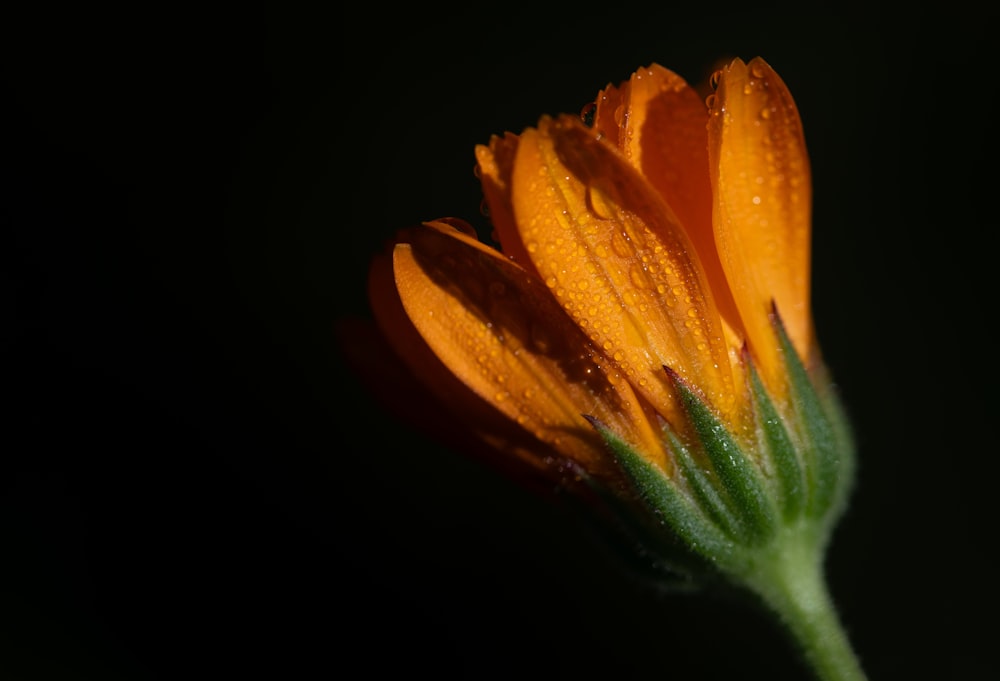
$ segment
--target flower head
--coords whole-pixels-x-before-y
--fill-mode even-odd
[[[829,613],[818,565],[852,479],[852,441],[817,348],[809,300],[811,205],[809,163],[799,114],[785,84],[759,57],[746,64],[737,58],[713,75],[713,92],[705,99],[674,72],[654,64],[601,91],[585,116],[546,116],[519,134],[508,133],[474,149],[497,249],[480,241],[471,225],[450,217],[401,232],[371,270],[372,301],[383,332],[412,371],[483,442],[517,465],[592,493],[641,551],[672,572],[708,569],[756,592],[788,622],[825,678],[861,678],[832,617],[817,629],[811,607]]]
[[[713,76],[714,92],[705,100],[676,73],[655,64],[635,72],[628,81],[602,89],[588,115],[543,116],[535,127],[495,137],[474,151],[498,249],[482,243],[467,223],[449,217],[399,233],[389,255],[372,268],[373,303],[385,333],[408,363],[488,444],[537,471],[580,476],[615,493],[626,487],[662,515],[651,495],[670,495],[722,545],[773,538],[783,518],[805,514],[826,528],[842,504],[849,472],[849,441],[816,346],[809,300],[811,182],[800,116],[785,84],[759,57],[746,64],[737,58]],[[642,480],[667,490],[650,491]],[[690,540],[705,546],[707,534]]]

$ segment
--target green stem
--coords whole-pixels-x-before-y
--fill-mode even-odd
[[[852,648],[829,593],[822,567],[822,551],[815,549],[815,542],[805,541],[778,542],[781,549],[770,554],[767,560],[758,563],[748,582],[751,587],[779,617],[799,647],[806,661],[820,681],[865,681],[866,677]]]

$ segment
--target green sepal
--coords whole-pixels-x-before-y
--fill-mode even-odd
[[[734,545],[720,532],[718,528],[659,468],[636,452],[625,442],[598,420],[585,415],[603,439],[609,450],[645,507],[651,511],[660,523],[666,525],[695,553],[712,564],[719,562],[729,562],[733,555]]]
[[[821,366],[816,372],[818,374],[817,381],[822,388],[816,392],[825,412],[828,416],[837,451],[840,453],[838,483],[831,506],[830,521],[834,522],[846,506],[855,478],[855,444],[854,433],[843,404],[833,382],[828,377],[825,367]]]
[[[735,540],[743,540],[746,536],[742,525],[730,509],[725,499],[720,495],[710,474],[699,466],[687,448],[670,430],[664,427],[664,434],[668,441],[682,477],[696,502],[710,519],[731,538]]]
[[[853,451],[846,428],[846,422],[839,409],[831,409],[831,401],[835,402],[835,396],[820,397],[807,370],[790,340],[775,307],[771,315],[784,360],[790,386],[790,403],[795,423],[799,424],[807,495],[805,512],[810,518],[833,520],[843,506],[853,467]]]
[[[787,522],[795,519],[801,514],[805,501],[803,473],[793,440],[788,432],[778,411],[766,390],[747,352],[744,352],[744,361],[748,369],[751,394],[754,402],[754,410],[764,446],[773,466],[777,483],[779,508],[783,519]]]
[[[635,501],[631,494],[623,495],[620,489],[610,487],[603,481],[592,477],[583,470],[577,470],[575,479],[584,485],[593,496],[574,494],[567,495],[567,502],[575,505],[572,510],[590,520],[581,526],[597,539],[600,546],[610,550],[609,555],[630,574],[648,583],[660,592],[689,593],[703,587],[707,583],[704,559],[691,553],[687,546],[672,533],[664,533],[662,525],[654,515],[648,512],[636,513]]]
[[[758,467],[742,448],[723,423],[700,397],[670,368],[664,367],[678,394],[697,435],[702,450],[710,461],[717,476],[730,501],[730,508],[740,524],[747,539],[752,542],[763,542],[772,537],[777,527],[776,511]]]

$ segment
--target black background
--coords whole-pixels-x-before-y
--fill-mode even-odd
[[[986,558],[992,541],[992,417],[986,397],[993,368],[991,234],[996,224],[989,170],[991,125],[986,19],[953,4],[943,15],[911,5],[904,13],[881,5],[660,4],[479,6],[475,9],[377,6],[297,13],[291,10],[55,12],[9,15],[1,22],[4,130],[2,148],[3,454],[0,483],[0,676],[6,679],[167,679],[264,673],[281,679],[393,674],[457,678],[807,678],[772,622],[747,606],[707,596],[657,596],[627,578],[570,518],[504,479],[394,422],[358,381],[333,340],[336,320],[367,315],[364,289],[367,261],[395,229],[445,214],[481,220],[472,148],[497,133],[533,125],[540,114],[578,111],[602,87],[655,60],[697,83],[720,57],[762,55],[788,83],[804,120],[814,179],[814,307],[823,350],[852,415],[860,446],[859,486],[828,554],[829,581],[857,650],[872,679],[982,678],[991,666],[993,571]]]

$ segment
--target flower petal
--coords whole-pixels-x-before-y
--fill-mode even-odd
[[[711,235],[712,196],[708,170],[708,155],[705,130],[707,111],[704,101],[679,75],[656,64],[637,71],[623,84],[617,97],[611,96],[612,87],[607,88],[598,99],[595,128],[610,139],[614,139],[623,156],[659,191],[692,238],[703,233]],[[714,251],[714,241],[709,241],[707,250]]]
[[[504,255],[533,272],[533,266],[518,235],[514,219],[510,196],[512,167],[518,144],[518,135],[507,133],[503,136],[492,135],[489,145],[476,145],[475,152],[477,163],[476,173],[480,178],[491,222]]]
[[[678,74],[655,63],[637,71],[617,89],[610,85],[598,96],[594,127],[617,146],[624,156],[663,197],[691,240],[710,285],[715,303],[723,323],[734,369],[739,367],[738,352],[745,336],[717,251],[712,225],[713,202],[706,134],[707,109],[703,98]]]
[[[678,416],[678,405],[662,368],[665,364],[703,390],[710,402],[726,416],[732,416],[735,401],[728,353],[717,311],[692,246],[662,197],[613,148],[571,115],[556,119],[542,118],[537,129],[527,129],[521,136],[512,175],[512,195],[515,220],[527,250],[544,282],[576,323],[668,420]]]
[[[402,420],[459,451],[477,451],[493,465],[524,480],[526,474],[536,470],[543,477],[550,477],[544,459],[547,455],[543,444],[528,435],[519,438],[509,427],[509,422],[492,407],[469,390],[436,356],[424,341],[406,314],[394,281],[391,251],[374,257],[369,274],[369,296],[380,333],[377,339],[363,334],[363,327],[350,334],[349,355],[355,370],[364,375],[386,406]],[[404,230],[399,237],[404,239],[414,230]],[[480,444],[485,441],[491,446],[484,449]]]
[[[768,64],[758,57],[747,64],[737,59],[723,70],[710,114],[709,129],[710,170],[716,199],[714,227],[719,254],[748,334],[750,348],[761,365],[762,373],[773,388],[780,384],[776,337],[770,322],[771,305],[776,305],[795,347],[806,361],[813,348],[813,333],[810,305],[810,261],[811,195],[810,170],[799,113],[786,86]]]
[[[667,471],[671,470],[660,438],[627,381],[605,371],[599,355],[552,300],[548,291],[527,271],[486,246],[438,221],[413,232],[408,243],[398,243],[393,252],[395,279],[400,299],[411,321],[433,352],[469,389],[523,429],[582,466],[587,471],[610,479],[619,476],[597,433],[583,415],[594,416],[628,442],[645,452]]]

